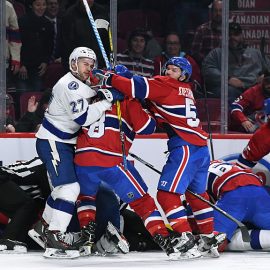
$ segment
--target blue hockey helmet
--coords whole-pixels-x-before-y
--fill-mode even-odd
[[[266,115],[270,115],[270,98],[268,98],[264,100],[264,111]]]
[[[182,57],[171,57],[165,64],[165,69],[166,69],[168,65],[173,65],[179,67],[181,69],[182,73],[186,78],[185,77],[185,81],[188,81],[190,78],[192,74],[192,67],[190,63],[186,58]]]

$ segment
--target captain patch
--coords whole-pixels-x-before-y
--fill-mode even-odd
[[[77,90],[79,88],[79,84],[77,82],[73,81],[68,84],[68,89],[73,90]]]

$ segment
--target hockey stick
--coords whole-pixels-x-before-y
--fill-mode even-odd
[[[112,67],[109,61],[105,50],[103,44],[96,26],[95,23],[94,19],[88,4],[87,1],[88,0],[83,0],[84,5],[91,25],[93,30],[98,44],[102,54],[104,60],[106,65],[106,68],[110,70],[112,69]]]
[[[120,139],[122,152],[122,156],[124,169],[126,172],[127,168],[127,160],[125,146],[125,135],[123,130],[121,112],[120,102],[118,99],[116,102],[117,110],[117,114],[119,126],[120,134]],[[112,66],[114,66],[114,61],[115,59],[113,51],[113,46],[112,35],[110,27],[109,27],[108,31],[109,35],[110,51],[111,49],[110,57],[110,61]]]
[[[100,49],[107,68],[108,70],[112,70],[112,66],[113,67],[108,58],[101,39],[98,31],[92,14],[88,4],[87,0],[83,0],[84,5],[91,25],[95,35],[98,44]],[[116,104],[117,108],[117,115],[119,123],[120,135],[120,139],[122,148],[122,152],[124,169],[127,170],[127,161],[125,152],[124,135],[123,129],[122,126],[121,112],[120,103],[118,100]],[[111,51],[111,60],[113,63],[112,55],[113,57],[113,49],[111,33],[110,28],[108,30],[109,34],[109,38]]]
[[[209,138],[211,154],[212,161],[213,160],[215,159],[214,154],[213,140],[212,135],[212,130],[210,120],[210,116],[208,108],[207,99],[207,93],[206,89],[205,82],[203,82],[204,98],[204,105],[207,117],[207,121],[208,125],[207,123],[208,128]]]
[[[214,204],[209,201],[198,194],[191,191],[192,190],[187,189],[187,193],[188,192],[199,199],[203,201],[222,214],[237,224],[241,232],[243,241],[246,242],[250,242],[251,240],[247,227],[241,222],[223,210]],[[132,153],[129,152],[129,155],[146,166],[154,171],[159,174],[161,174],[162,173],[153,166],[153,165],[147,162],[136,155]]]

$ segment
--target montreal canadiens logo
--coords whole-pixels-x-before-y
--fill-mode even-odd
[[[264,185],[270,186],[270,162],[264,158],[260,160],[259,160],[255,167],[253,168],[252,169],[253,172],[263,180]],[[220,158],[219,159],[226,161],[232,162],[236,162],[240,154],[241,153],[235,153],[233,154],[227,155]]]
[[[79,84],[77,82],[73,81],[68,84],[68,88],[71,90],[77,90],[79,88]]]

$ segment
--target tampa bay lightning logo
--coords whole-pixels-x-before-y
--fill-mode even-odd
[[[261,177],[265,184],[269,186],[270,184],[270,165],[269,158],[267,161],[265,157],[258,161],[258,162],[256,166],[252,169],[255,173],[256,174]],[[233,162],[237,160],[240,154],[241,153],[235,153],[233,154],[227,155],[220,158],[219,159],[226,161]]]
[[[77,90],[79,88],[79,84],[77,82],[73,81],[68,84],[68,89],[73,90]]]

